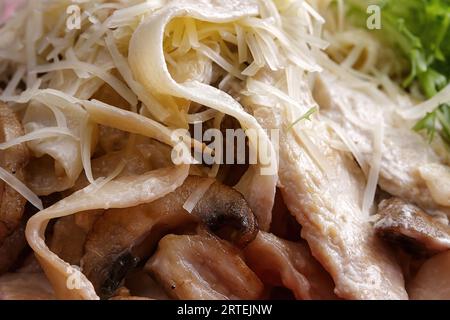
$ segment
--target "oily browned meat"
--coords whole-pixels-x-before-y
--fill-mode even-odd
[[[183,207],[184,203],[197,188],[208,179],[197,177],[189,177],[181,187],[163,198],[148,204],[144,204],[133,208],[107,210],[96,222],[88,235],[85,247],[85,254],[81,263],[84,274],[90,279],[100,296],[109,297],[116,289],[128,271],[134,267],[139,260],[148,257],[154,248],[157,241],[167,233],[179,227],[200,222],[212,231],[233,242],[239,246],[244,246],[254,239],[257,233],[256,219],[241,194],[231,188],[214,181],[190,214]]]
[[[146,272],[142,269],[139,268],[129,273],[126,278],[124,284],[129,291],[131,296],[143,297],[152,299],[153,300],[169,300],[170,298],[166,293],[162,287]]]
[[[125,287],[123,287],[118,289],[112,298],[109,299],[112,300],[154,300],[146,297],[135,296],[131,295],[130,291]]]
[[[108,153],[115,152],[122,150],[126,147],[126,145],[129,134],[118,129],[113,128],[99,125],[99,144],[104,152]]]
[[[12,188],[0,180],[0,245],[16,228],[20,223],[24,211],[26,200]],[[25,171],[25,167],[29,160],[29,151],[23,143],[5,150],[0,150],[0,167],[6,170],[10,173],[14,175],[20,180],[24,181]],[[9,109],[6,105],[0,102],[0,142],[5,142],[23,135],[23,129],[19,121],[13,111]]]
[[[227,242],[206,234],[202,235],[184,236],[168,235],[159,242],[158,250],[155,254],[147,263],[145,268],[165,289],[170,296],[176,299],[188,300],[199,299],[246,299],[251,300],[260,298],[263,291],[263,285],[259,279],[245,263],[238,251]]]
[[[406,202],[398,198],[392,198],[380,202],[378,214],[381,218],[376,222],[375,227],[377,234],[384,239],[401,247],[411,254],[419,256],[426,256],[449,250],[450,248],[450,229],[448,226],[438,222],[415,205]]]
[[[103,298],[108,298],[117,288],[129,270],[135,267],[139,261],[138,256],[139,252],[132,253],[132,250],[139,251],[138,246],[145,240],[144,247],[148,247],[148,252],[143,251],[148,255],[152,250],[151,246],[155,244],[165,233],[181,224],[184,225],[194,221],[192,217],[184,213],[177,213],[153,211],[150,205],[143,205],[133,208],[108,210],[100,217],[87,237],[85,245],[85,253],[81,261],[82,271],[92,283],[98,294]]]
[[[26,248],[27,244],[25,236],[25,223],[21,223],[11,234],[4,239],[3,243],[0,247],[0,275],[10,270],[24,249]]]
[[[3,243],[0,247],[0,275],[11,270],[13,268],[19,267],[22,263],[22,259],[27,252],[28,247],[25,235],[25,228],[29,218],[39,210],[29,203],[27,203],[19,225],[16,228],[10,235],[5,238]],[[46,197],[41,197],[44,207],[48,207],[60,199],[57,194]]]
[[[58,219],[54,226],[52,235],[49,246],[51,251],[57,255],[66,262],[72,265],[79,265],[84,253],[84,245],[86,241],[86,237],[95,221],[102,212],[100,209],[99,211],[85,212],[72,215]]]
[[[411,300],[450,300],[450,251],[447,251],[434,256],[425,262],[421,267],[413,280],[408,285],[408,292]]]
[[[334,292],[334,284],[330,276],[316,260],[312,256],[307,245],[304,242],[298,243],[283,240],[271,234],[260,231],[257,237],[245,250],[245,258],[248,265],[258,276],[263,282],[273,286],[283,286],[291,290],[296,298],[304,300],[308,299],[336,299]]]

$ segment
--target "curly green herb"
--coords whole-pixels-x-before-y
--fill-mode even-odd
[[[348,15],[357,25],[364,26],[368,15],[366,11],[369,5],[379,5],[381,9],[382,26],[381,30],[376,31],[378,36],[384,41],[395,47],[410,63],[409,73],[401,84],[408,90],[414,83],[418,83],[424,95],[428,98],[432,97],[450,83],[450,0],[348,0],[349,7]],[[434,139],[436,131],[450,147],[449,126],[450,128],[449,106],[445,104],[437,107],[434,112],[428,114],[415,125],[414,130],[419,131],[425,130],[430,140]]]

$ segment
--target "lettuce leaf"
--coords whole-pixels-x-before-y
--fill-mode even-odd
[[[403,79],[402,84],[405,89],[410,88],[414,83],[418,83],[424,96],[431,98],[450,83],[450,0],[347,0],[348,8],[347,15],[353,23],[362,27],[366,27],[366,21],[368,17],[367,9],[369,5],[378,5],[381,9],[381,16],[382,24],[381,29],[374,31],[380,39],[396,48],[400,54],[410,61],[409,74]],[[449,104],[444,104],[436,107],[435,111],[428,114],[416,124],[413,129],[417,131],[425,131],[431,141],[437,132],[450,147],[449,127],[450,129]]]

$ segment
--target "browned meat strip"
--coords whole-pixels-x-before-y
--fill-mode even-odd
[[[21,223],[6,239],[4,239],[3,243],[0,247],[0,275],[9,271],[14,264],[17,260],[23,250],[26,248],[27,244],[25,236],[25,223]]]
[[[129,273],[125,280],[125,285],[127,289],[129,289],[131,296],[144,297],[149,298],[153,300],[168,300],[170,299],[162,287],[146,272],[142,269],[139,268]]]
[[[246,261],[249,266],[258,276],[264,282],[273,286],[283,286],[290,289],[294,294],[297,299],[336,299],[334,292],[334,284],[330,276],[316,260],[312,256],[307,245],[304,242],[300,243],[296,243],[280,239],[271,234],[260,231],[257,237],[245,250],[245,255]]]
[[[0,245],[0,275],[9,271],[13,268],[19,267],[22,262],[22,259],[27,252],[27,243],[25,235],[25,228],[29,218],[39,210],[32,205],[33,204],[27,203],[23,214],[20,223],[12,233],[4,239],[3,244]],[[41,199],[45,208],[60,200],[60,197],[56,194],[50,196],[41,198]],[[16,273],[17,270],[13,269]]]
[[[438,222],[419,208],[398,198],[391,198],[380,203],[378,212],[380,219],[376,222],[375,227],[377,234],[381,237],[395,244],[400,246],[409,253],[414,255],[425,256],[448,250],[450,249],[450,229],[448,226]]]
[[[121,131],[118,129],[103,126],[99,124],[99,144],[104,152],[108,153],[115,152],[122,150],[126,147],[127,139],[129,135],[125,132]]]
[[[200,222],[216,233],[240,246],[244,246],[254,239],[257,233],[256,219],[241,194],[231,188],[216,182],[212,183],[208,190],[198,202],[190,215],[183,207],[186,201],[199,186],[205,182],[205,178],[195,177],[189,177],[183,185],[174,192],[152,203],[141,205],[133,208],[108,210],[98,219],[88,236],[85,246],[85,253],[81,264],[84,272],[102,297],[108,297],[115,291],[129,269],[135,266],[139,259],[143,259],[149,256],[158,240],[164,235],[180,226]]]
[[[112,87],[107,84],[104,84],[91,98],[114,106],[123,109],[129,109],[129,103],[120,96]]]
[[[171,297],[178,299],[257,299],[261,297],[263,290],[263,286],[261,282],[245,263],[236,249],[226,242],[209,235],[182,236],[168,235],[160,241],[157,252],[145,266],[145,270],[155,277]]]
[[[441,253],[431,258],[422,265],[415,277],[408,285],[408,292],[412,300],[450,300],[450,251],[447,252]]]
[[[86,241],[86,238],[94,222],[102,212],[101,210],[90,212],[80,213],[61,218],[55,223],[49,247],[53,253],[57,254],[64,261],[73,265],[79,265],[84,253],[84,245]]]
[[[121,287],[123,288],[119,288],[115,294],[110,300],[154,300],[146,297],[135,296],[131,295],[130,291],[125,287]]]
[[[20,223],[24,211],[26,200],[12,188],[0,180],[0,245],[16,228]],[[24,181],[25,169],[29,159],[29,152],[25,145],[21,144],[0,152],[0,167],[6,170],[10,173],[14,175],[20,180]],[[19,121],[13,111],[8,108],[7,106],[0,102],[0,142],[5,142],[23,135],[23,129]]]
[[[33,252],[31,251],[24,259],[23,263],[21,263],[20,267],[14,272],[18,273],[43,273],[43,270],[41,266]]]

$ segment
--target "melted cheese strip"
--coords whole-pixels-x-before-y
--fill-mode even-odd
[[[64,114],[68,124],[68,128],[59,128],[59,136],[53,135],[53,137],[39,137],[40,132],[44,132],[50,133],[49,128],[57,126],[57,118],[54,119],[53,112],[44,105],[33,101],[29,105],[23,119],[24,130],[34,139],[26,144],[35,155],[47,155],[53,158],[54,166],[63,169],[58,172],[50,172],[41,168],[34,169],[30,175],[32,178],[28,182],[31,189],[38,195],[48,195],[55,192],[63,191],[69,188],[73,185],[83,169],[81,155],[80,140],[81,136],[80,127],[85,121],[86,113],[82,108],[73,106],[64,110]],[[70,134],[63,134],[63,131]]]
[[[423,118],[427,113],[431,112],[439,105],[447,102],[450,98],[450,85],[448,85],[433,97],[417,105],[412,107],[409,105],[405,108],[398,111],[400,115],[406,119],[413,119],[415,120]]]
[[[258,170],[248,170],[243,179],[252,184],[243,193],[257,217],[261,229],[266,230],[270,227],[272,209],[277,180],[277,167],[275,151],[266,133],[252,116],[243,110],[242,106],[228,94],[213,87],[196,81],[189,81],[182,83],[177,83],[172,77],[169,71],[164,54],[164,36],[167,25],[175,18],[188,16],[199,20],[216,23],[223,23],[232,22],[244,17],[254,16],[258,14],[258,7],[255,1],[228,1],[224,2],[210,1],[184,1],[174,1],[165,8],[148,18],[137,28],[130,41],[129,54],[129,63],[135,78],[149,91],[190,100],[236,118],[244,129],[254,129],[259,137],[249,136],[250,147],[259,155],[258,144],[258,139],[270,147],[271,171],[259,165],[254,165]],[[253,192],[256,188],[259,192]]]
[[[144,175],[136,177],[126,177],[108,182],[100,189],[89,186],[64,199],[53,206],[42,211],[32,217],[27,224],[26,235],[28,241],[55,290],[58,299],[99,299],[89,280],[75,267],[65,262],[50,250],[45,243],[45,230],[48,223],[51,219],[59,218],[81,212],[99,209],[122,208],[127,208],[154,201],[172,192],[182,184],[189,174],[189,165],[185,165],[175,168],[167,168],[150,172]],[[70,285],[73,280],[75,287]]]
[[[173,135],[175,128],[186,128],[189,122],[205,121],[215,118],[214,128],[219,128],[224,114],[236,118],[244,129],[253,129],[252,135],[248,134],[251,149],[258,155],[259,164],[251,166],[236,188],[242,192],[258,217],[261,229],[269,229],[277,179],[277,158],[271,141],[254,117],[247,113],[238,102],[229,95],[204,83],[212,83],[212,62],[229,72],[220,83],[219,88],[231,87],[237,79],[245,80],[247,75],[254,75],[266,65],[273,71],[283,69],[288,61],[309,71],[321,70],[312,57],[310,47],[321,45],[320,39],[309,34],[313,32],[314,10],[301,0],[282,3],[262,0],[165,0],[137,1],[135,6],[122,2],[100,4],[95,1],[80,3],[83,12],[81,33],[63,31],[65,18],[55,18],[56,24],[38,24],[45,30],[31,29],[32,23],[25,23],[31,11],[27,11],[4,29],[10,40],[1,39],[15,56],[28,66],[17,71],[1,100],[29,104],[24,122],[28,131],[48,134],[39,140],[28,143],[36,154],[47,154],[54,158],[58,168],[65,171],[67,178],[57,189],[64,190],[72,186],[84,168],[90,182],[94,181],[90,162],[91,150],[90,131],[83,128],[98,124],[153,138],[172,146],[179,142]],[[189,173],[189,165],[151,172],[141,176],[117,178],[126,164],[121,162],[110,176],[96,180],[93,184],[34,216],[29,222],[26,230],[27,238],[56,290],[58,298],[91,299],[98,298],[91,284],[80,271],[64,262],[46,248],[44,234],[49,220],[88,210],[114,208],[124,208],[156,200],[180,186]],[[131,107],[131,112],[90,98],[107,82]],[[174,23],[172,44],[176,49],[175,54],[163,51],[164,34],[171,28],[168,24],[177,17],[190,17],[182,23]],[[59,135],[57,145],[50,141],[50,131],[36,131],[50,127],[67,130],[74,138]],[[211,108],[204,112],[188,116],[190,101]],[[27,90],[17,95],[17,80],[28,75]],[[60,7],[48,8],[43,5],[44,15],[61,17]],[[39,167],[36,182],[55,173]],[[51,193],[55,188],[42,189],[37,182],[29,186],[39,188],[39,194]],[[238,54],[234,55],[223,42],[237,44]],[[264,163],[261,152],[269,153],[270,163]],[[193,147],[208,150],[204,146],[192,139]],[[69,282],[78,279],[78,287],[71,290]],[[246,71],[239,74],[242,64],[251,63]],[[211,23],[209,27],[201,26],[195,19]],[[215,177],[219,167],[211,168],[210,176]],[[1,47],[0,52],[0,69],[4,64]],[[172,78],[165,60],[171,64]],[[260,144],[271,149],[258,150]],[[144,105],[137,113],[139,100]],[[198,200],[190,199],[189,208]],[[102,24],[97,28],[92,21],[97,21]],[[37,65],[45,60],[49,64]],[[114,31],[106,30],[118,26]],[[38,72],[49,72],[42,76]],[[199,190],[197,198],[204,192]],[[122,79],[116,77],[118,72]]]

